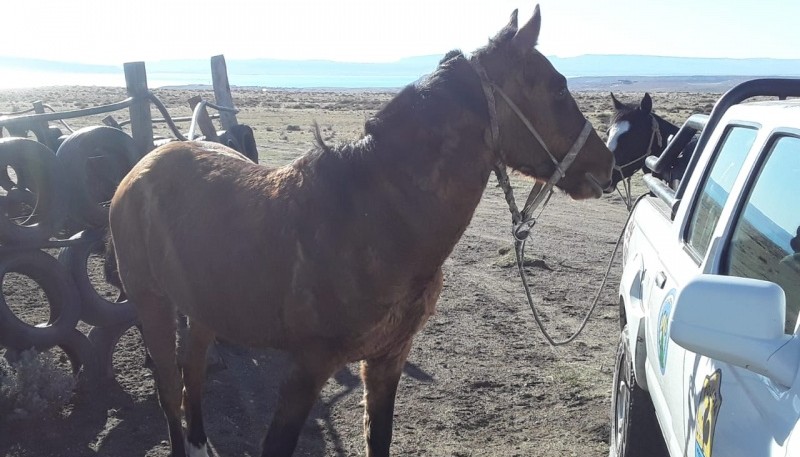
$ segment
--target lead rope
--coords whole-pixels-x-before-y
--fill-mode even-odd
[[[618,248],[624,234],[624,229],[633,212],[629,211],[628,218],[616,243],[602,282],[596,294],[591,307],[577,331],[565,340],[555,341],[546,330],[533,301],[524,268],[524,252],[527,239],[538,218],[531,215],[541,203],[540,216],[549,201],[556,183],[565,176],[565,172],[574,160],[593,128],[587,119],[581,132],[564,158],[560,163],[554,158],[538,133],[512,100],[496,84],[492,83],[476,59],[471,62],[481,81],[488,107],[490,126],[490,147],[498,156],[494,169],[499,185],[503,191],[512,216],[513,227],[512,232],[515,239],[515,251],[518,269],[523,285],[528,303],[532,311],[535,321],[548,343],[552,346],[564,345],[574,340],[583,331],[597,304],[601,293],[605,285]],[[533,187],[521,214],[516,204],[509,178],[499,148],[499,126],[497,122],[495,90],[501,95],[508,105],[533,135],[556,166],[555,172],[545,184],[539,182]],[[637,204],[647,193],[635,200]]]
[[[616,242],[609,261],[602,281],[595,295],[590,308],[577,330],[565,340],[555,341],[547,331],[540,317],[532,298],[526,275],[524,271],[524,252],[526,239],[516,240],[515,245],[517,264],[520,274],[528,302],[536,323],[548,343],[552,346],[559,346],[567,344],[576,339],[584,330],[598,303],[600,295],[605,287],[607,281],[620,244],[622,240],[628,223],[633,213],[632,209],[629,212],[622,230]],[[633,204],[634,209],[639,201],[648,194],[645,193],[638,197]]]

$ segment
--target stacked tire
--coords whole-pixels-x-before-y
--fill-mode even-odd
[[[119,337],[135,323],[136,317],[132,304],[108,298],[98,293],[88,276],[89,258],[104,254],[109,204],[118,184],[140,157],[132,139],[124,132],[113,127],[99,126],[78,130],[62,141],[56,152],[39,142],[25,138],[0,138],[0,279],[0,286],[4,285],[7,277],[13,273],[25,276],[36,282],[43,292],[49,307],[49,320],[33,325],[20,319],[6,301],[5,295],[0,293],[0,345],[5,346],[7,357],[30,348],[42,351],[58,346],[67,354],[75,372],[90,380],[111,374],[111,355]],[[80,320],[91,326],[87,336],[76,328]],[[62,246],[55,256],[49,253],[55,246]]]

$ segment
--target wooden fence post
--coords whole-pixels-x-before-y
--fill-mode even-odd
[[[149,95],[149,90],[147,84],[146,68],[144,62],[130,62],[124,64],[124,70],[128,95],[136,99],[129,108],[130,114],[132,137],[142,157],[154,148],[153,139],[153,131]]]
[[[54,146],[56,145],[51,140],[49,132],[49,123],[46,121],[31,122],[32,131],[39,141],[55,151]],[[44,107],[42,101],[33,101],[34,113],[39,114],[45,113]]]
[[[215,96],[215,102],[218,106],[233,108],[235,107],[232,97],[228,80],[227,69],[225,59],[223,55],[211,56],[211,63],[212,79]],[[228,130],[234,125],[238,124],[235,113],[232,112],[220,111],[220,121],[224,130]]]

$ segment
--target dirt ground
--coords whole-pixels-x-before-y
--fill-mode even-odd
[[[512,258],[509,211],[493,177],[471,224],[444,267],[446,283],[435,314],[416,339],[399,387],[395,412],[393,456],[607,456],[609,429],[609,402],[614,356],[619,329],[615,287],[620,265],[615,265],[596,311],[583,334],[572,344],[556,348],[548,346],[535,324]],[[118,346],[114,357],[115,381],[77,394],[61,414],[21,422],[0,417],[0,456],[168,456],[166,425],[154,392],[152,375],[143,365],[144,353],[138,332],[129,329]],[[527,247],[532,260],[526,272],[532,284],[534,299],[551,332],[562,338],[578,327],[599,286],[614,245],[628,214],[618,195],[577,202],[557,193],[545,210]],[[261,91],[234,91],[234,98],[242,110],[237,119],[254,127],[262,164],[283,165],[309,148],[312,122],[318,122],[328,142],[357,139],[367,116],[393,95],[389,92]],[[216,456],[257,456],[277,398],[277,393],[287,361],[281,353],[222,345],[218,346],[226,367],[209,373],[204,402],[207,431]],[[361,395],[357,364],[339,371],[327,384],[302,433],[295,456],[364,456]],[[59,110],[98,105],[125,98],[121,89],[54,88],[0,92],[0,112],[27,108],[32,100],[41,100]],[[715,95],[654,94],[655,111],[676,122],[692,112],[707,110]],[[607,93],[576,93],[580,105],[600,133],[606,130],[612,108]],[[190,114],[186,100],[195,93],[162,90],[157,92],[174,116]],[[531,182],[513,176],[517,199],[524,200]],[[72,121],[75,126],[99,124],[99,117]],[[634,100],[642,94],[621,94],[622,100]]]

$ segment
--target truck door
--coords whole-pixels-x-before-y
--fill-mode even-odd
[[[785,334],[800,336],[797,325],[800,308],[800,199],[800,132],[778,132],[767,143],[764,152],[745,181],[743,193],[732,209],[730,223],[714,234],[722,240],[718,270],[713,273],[768,280],[781,286],[786,296]],[[686,365],[689,398],[687,398],[688,454],[700,457],[725,456],[735,457],[800,455],[800,448],[789,449],[790,436],[800,417],[800,385],[784,386],[754,372],[691,353]],[[737,316],[719,316],[720,319],[735,319]]]
[[[670,266],[672,271],[660,270],[653,272],[653,285],[650,305],[651,321],[647,327],[655,333],[648,340],[658,342],[648,353],[665,397],[664,401],[671,417],[660,417],[661,421],[668,420],[674,437],[667,443],[673,456],[694,454],[694,439],[689,436],[687,411],[690,400],[686,398],[687,380],[686,365],[693,365],[693,355],[669,339],[669,325],[675,297],[675,292],[693,276],[700,272],[701,266],[711,247],[712,236],[717,228],[729,197],[759,130],[749,126],[730,126],[723,134],[697,187],[686,224],[675,223],[673,249],[661,249],[661,254],[672,257],[663,263]]]

